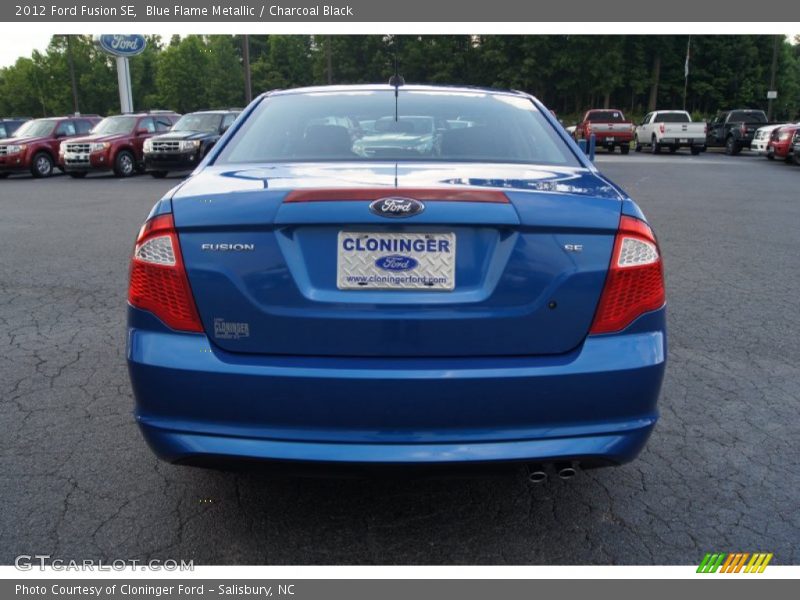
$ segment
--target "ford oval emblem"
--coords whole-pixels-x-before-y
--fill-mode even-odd
[[[375,265],[382,270],[391,271],[407,271],[412,270],[418,266],[418,262],[415,258],[399,255],[390,255],[378,258],[375,262]]]
[[[399,197],[387,197],[373,201],[369,206],[370,211],[379,216],[390,218],[402,218],[414,216],[424,211],[425,205],[421,202],[415,199]]]
[[[147,45],[146,38],[142,35],[130,34],[128,35],[120,34],[97,35],[96,42],[107,53],[115,56],[124,57],[128,57],[137,55],[143,52]]]

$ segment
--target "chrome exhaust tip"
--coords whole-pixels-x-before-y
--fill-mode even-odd
[[[537,484],[542,483],[547,480],[548,476],[544,468],[540,465],[535,465],[527,467],[528,473],[528,479],[530,483]]]
[[[559,477],[563,480],[572,479],[577,473],[575,468],[568,464],[560,464],[556,466],[556,470]]]

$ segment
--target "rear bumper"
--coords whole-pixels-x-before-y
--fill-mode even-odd
[[[177,463],[198,464],[236,461],[288,461],[320,463],[426,465],[505,462],[547,463],[555,461],[577,462],[589,467],[622,464],[631,460],[642,450],[652,430],[654,420],[632,431],[598,435],[545,439],[496,442],[483,442],[399,444],[391,443],[358,444],[284,441],[280,440],[228,437],[182,432],[165,431],[140,422],[140,428],[151,449],[162,459]]]
[[[704,138],[700,139],[684,138],[677,137],[679,138],[662,138],[659,143],[663,145],[681,147],[685,148],[688,147],[701,147],[705,148],[706,142]]]
[[[610,146],[628,145],[633,139],[633,134],[612,134],[604,135],[596,135],[595,145]]]
[[[574,460],[619,464],[633,459],[642,449],[657,419],[656,403],[664,371],[666,346],[663,309],[642,317],[623,334],[589,337],[580,348],[566,355],[547,357],[384,359],[247,356],[220,351],[203,335],[144,329],[135,325],[156,321],[149,314],[132,308],[128,339],[128,364],[136,402],[135,416],[148,443],[158,456],[171,462],[207,458],[406,464]]]

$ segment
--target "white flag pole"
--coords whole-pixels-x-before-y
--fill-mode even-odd
[[[691,40],[691,36],[689,36],[687,44],[687,49],[685,63],[684,76],[685,80],[684,84],[683,105],[683,110],[686,110],[686,103],[688,86],[689,68],[690,56]]]

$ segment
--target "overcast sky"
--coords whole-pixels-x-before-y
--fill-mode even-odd
[[[52,34],[48,33],[35,33],[31,32],[23,34],[16,34],[9,31],[7,26],[4,34],[0,39],[0,67],[8,66],[14,64],[20,56],[29,57],[33,50],[37,49],[41,51],[47,47]]]
[[[4,36],[0,37],[0,67],[2,67],[14,64],[20,56],[29,57],[33,50],[38,50],[43,51],[49,43],[52,33],[34,33],[30,32],[22,33],[15,33],[6,31]],[[797,33],[787,34],[793,37]],[[168,40],[168,35],[163,37]]]

